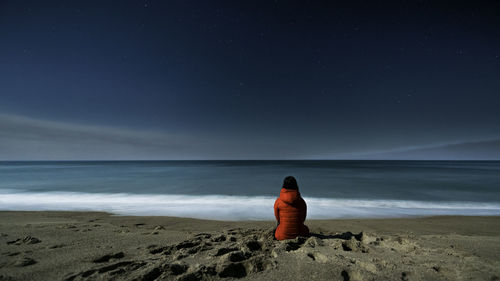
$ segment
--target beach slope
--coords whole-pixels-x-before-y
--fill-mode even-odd
[[[284,241],[275,241],[272,234],[274,221],[241,221],[235,222],[200,220],[170,217],[128,217],[95,212],[0,212],[0,280],[241,280],[500,280],[500,217],[437,217],[394,219],[320,220],[306,221],[313,236]]]

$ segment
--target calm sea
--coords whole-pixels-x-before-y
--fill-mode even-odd
[[[396,217],[434,215],[500,215],[500,161],[95,161],[78,161],[74,162],[0,162],[0,210],[94,210],[130,215],[161,215],[231,220],[250,219],[273,219],[273,205],[285,176],[292,175],[297,178],[300,190],[308,205],[308,218],[339,218]]]

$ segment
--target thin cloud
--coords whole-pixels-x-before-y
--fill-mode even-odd
[[[440,144],[421,147],[408,147],[389,151],[367,154],[355,157],[358,159],[376,159],[399,160],[500,160],[500,138],[490,138],[490,139],[471,141],[456,142],[445,144]]]
[[[197,134],[188,135],[184,134],[118,128],[102,126],[96,126],[41,120],[15,115],[0,114],[0,160],[161,160],[246,159],[302,158],[305,153],[307,146],[283,142],[278,142],[262,137],[249,138],[248,136],[209,136]]]
[[[93,126],[41,120],[13,115],[0,115],[0,159],[5,160],[62,160],[85,159],[161,159],[178,157],[196,143],[188,137],[178,134],[171,134],[148,131],[132,130],[101,126]]]
[[[406,146],[394,143],[392,146],[403,148],[382,150],[376,147],[388,143],[384,140],[354,143],[343,139],[326,137],[319,141],[313,138],[302,137],[298,138],[288,137],[277,138],[259,134],[223,135],[203,135],[199,133],[186,134],[88,125],[42,120],[16,115],[0,114],[0,160],[187,160],[220,159],[393,159],[442,160],[446,159],[481,160],[500,159],[500,138],[477,141],[450,142],[434,145]]]

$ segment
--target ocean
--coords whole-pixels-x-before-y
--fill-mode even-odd
[[[308,206],[308,219],[356,218],[378,218],[444,215],[500,215],[500,161],[376,161],[327,160],[323,161],[70,161],[0,162],[0,210],[56,210],[105,211],[120,215],[158,215],[227,220],[274,220],[273,206],[281,187],[284,177],[291,175],[297,178],[300,191]]]

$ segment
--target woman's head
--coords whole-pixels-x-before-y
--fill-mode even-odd
[[[292,176],[287,176],[284,180],[283,184],[283,188],[293,190],[298,190],[298,187],[296,179]]]

